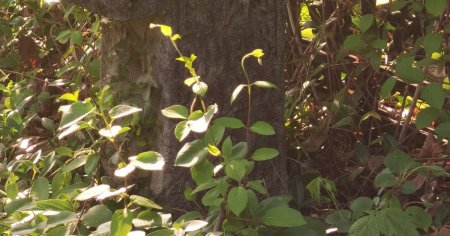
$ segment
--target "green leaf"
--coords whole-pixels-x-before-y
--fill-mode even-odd
[[[249,129],[255,133],[262,135],[274,135],[275,133],[275,131],[273,127],[268,123],[263,121],[256,121]]]
[[[75,200],[80,201],[85,201],[93,198],[107,191],[109,191],[110,187],[111,186],[104,184],[100,184],[102,185],[98,185],[85,190],[76,197]]]
[[[187,167],[191,167],[193,166],[200,161],[204,159],[205,159],[208,154],[208,152],[207,145],[201,140],[194,140],[196,141],[186,143],[180,150],[177,154],[175,161],[175,166]]]
[[[347,37],[343,44],[343,48],[348,50],[350,51],[354,51],[358,52],[362,50],[366,47],[366,43],[363,40],[360,35],[352,34],[348,36]]]
[[[81,120],[87,116],[92,112],[94,111],[94,109],[93,105],[89,102],[76,102],[70,105],[60,106],[60,110],[63,114],[62,113],[61,121],[59,126],[59,130],[61,130],[70,126]]]
[[[137,168],[144,170],[162,170],[165,164],[165,161],[163,156],[159,153],[152,151],[146,151],[148,152],[143,152],[137,155],[138,156],[133,156],[129,158],[130,162],[130,164],[136,167]]]
[[[271,148],[260,148],[256,150],[255,150],[254,154],[250,157],[254,160],[257,161],[263,161],[272,159],[279,155],[279,153],[277,149]]]
[[[35,203],[33,202],[31,198],[20,198],[11,201],[7,203],[4,207],[5,212],[9,215],[15,212],[29,210],[35,207]]]
[[[439,115],[439,112],[435,109],[431,107],[429,107],[420,111],[416,117],[415,124],[417,129],[421,129],[425,128],[430,125],[433,121],[437,119]]]
[[[422,208],[417,206],[413,206],[406,208],[405,211],[411,218],[411,222],[416,225],[416,228],[420,228],[427,232],[432,223],[432,216],[428,213]]]
[[[206,93],[208,89],[208,85],[206,83],[202,82],[198,82],[198,83],[193,84],[192,89],[193,93],[194,93],[200,96],[201,97],[205,96]]]
[[[353,200],[349,207],[354,213],[365,212],[363,211],[371,210],[374,204],[373,205],[373,200],[367,197],[360,197],[354,200]]]
[[[286,207],[276,207],[268,209],[264,212],[260,219],[263,223],[270,226],[283,227],[297,227],[306,224],[306,222],[301,213],[294,209]]]
[[[82,44],[83,40],[83,37],[81,32],[79,31],[72,31],[70,35],[70,41],[72,45],[78,45]]]
[[[72,222],[79,220],[78,219],[77,215],[73,212],[63,211],[64,212],[60,212],[57,214],[48,216],[47,227],[55,227],[55,226],[64,224]]]
[[[54,236],[69,235],[70,233],[70,231],[69,226],[65,225],[61,225],[63,226],[58,226],[50,229],[44,234],[47,236]]]
[[[439,124],[435,129],[436,134],[441,137],[444,138],[450,138],[450,122],[446,122]]]
[[[424,43],[423,41],[424,48],[427,54],[427,55],[431,56],[434,52],[440,52],[441,50],[442,39],[442,35],[438,33],[428,33],[424,38]]]
[[[229,128],[236,129],[245,127],[244,123],[239,119],[232,117],[220,117],[214,120],[214,124],[220,125],[226,128]]]
[[[54,39],[57,41],[62,44],[68,43],[66,42],[70,39],[71,35],[71,31],[69,30],[65,30],[58,34],[58,36]]]
[[[242,159],[238,160],[231,160],[230,163],[226,164],[225,168],[225,172],[227,176],[234,180],[238,182],[240,182],[245,175],[246,171],[247,161],[248,160]]]
[[[100,158],[101,157],[97,154],[93,154],[95,155],[90,155],[87,160],[84,166],[85,173],[88,175],[90,175],[96,169],[97,169]]]
[[[199,185],[200,185],[207,182],[211,180],[214,173],[213,171],[214,167],[207,159],[206,159],[191,168],[190,170],[192,178],[198,186]]]
[[[360,218],[351,226],[349,231],[349,235],[354,236],[378,236],[382,234],[380,234],[379,225],[377,225],[377,218],[376,216],[371,214],[371,215],[364,216]]]
[[[351,214],[350,210],[346,210],[340,209],[342,210],[336,210],[334,211],[325,218],[325,222],[328,224],[332,225],[336,225],[340,233],[341,232],[348,232],[349,229],[352,223],[350,220]]]
[[[381,188],[385,188],[394,186],[398,184],[399,184],[399,179],[398,179],[391,173],[386,173],[380,172],[375,178],[374,183],[376,187]]]
[[[233,146],[232,148],[231,155],[231,159],[244,159],[247,154],[248,150],[248,146],[246,142],[239,142],[239,143]]]
[[[447,0],[425,0],[425,7],[428,12],[434,16],[439,16],[443,13],[446,8],[447,2]]]
[[[130,198],[131,202],[134,204],[144,207],[156,209],[161,209],[163,208],[151,200],[147,198],[141,196],[135,195],[131,195]]]
[[[410,169],[414,168],[419,164],[414,161],[413,161],[409,155],[397,149],[387,155],[384,160],[384,165],[389,168],[389,170],[393,173],[395,173],[401,175],[403,174]]]
[[[276,90],[277,86],[276,85],[270,82],[266,81],[256,81],[252,84],[258,87],[267,88],[275,88]]]
[[[82,166],[87,162],[88,156],[84,156],[77,158],[73,158],[70,162],[62,167],[60,171],[62,172],[60,173],[66,173],[76,169]]]
[[[141,111],[143,110],[139,108],[126,105],[119,105],[114,107],[109,110],[109,115],[113,120],[116,119],[121,118]]]
[[[169,118],[178,119],[188,119],[189,115],[189,112],[187,108],[181,105],[173,105],[171,106],[166,108],[161,111],[163,115]]]
[[[392,92],[392,90],[394,87],[396,83],[396,79],[395,78],[391,76],[384,82],[381,88],[380,99],[383,99],[387,97],[391,96]]]
[[[366,32],[371,26],[374,20],[374,15],[372,14],[369,14],[362,16],[359,23],[359,27],[362,33]]]
[[[263,181],[261,180],[257,180],[255,181],[251,181],[247,182],[248,187],[252,189],[261,194],[267,194],[267,191],[263,184]]]
[[[104,205],[98,205],[91,207],[82,217],[82,222],[88,226],[91,227],[97,227],[102,224],[106,222],[110,221],[111,217],[112,217],[112,213],[110,209]]]
[[[187,125],[187,121],[180,121],[175,128],[174,133],[177,140],[181,142],[182,141],[189,135],[190,131],[189,127]]]
[[[231,212],[232,212],[237,216],[239,216],[244,209],[246,208],[248,200],[248,197],[246,189],[240,186],[238,187],[233,187],[228,194],[227,199],[228,206]]]
[[[401,193],[404,194],[412,194],[416,192],[417,190],[415,184],[411,181],[406,181],[405,184],[404,182],[400,188]]]
[[[396,72],[399,77],[406,82],[412,84],[416,83],[420,83],[424,80],[425,76],[424,72],[418,68],[412,67],[412,63],[414,62],[414,56],[409,56],[403,55],[398,57],[396,68]]]
[[[237,86],[232,93],[231,100],[230,99],[230,104],[232,104],[240,93],[245,86],[248,86],[244,84],[241,84]]]
[[[385,208],[381,210],[377,215],[376,220],[378,222],[373,222],[375,226],[379,228],[383,236],[384,235],[407,236],[419,236],[415,226],[412,222],[411,217],[399,208]]]
[[[115,212],[112,217],[111,226],[111,236],[122,236],[126,235],[131,231],[132,227],[132,221],[133,217],[132,212],[127,209],[120,209]]]
[[[441,109],[444,104],[446,96],[446,94],[442,87],[439,84],[435,83],[431,83],[431,84],[424,86],[421,90],[421,96],[430,106],[439,110]]]
[[[66,211],[75,211],[75,209],[71,202],[71,200],[67,199],[49,199],[45,200],[40,200],[36,202],[36,206],[40,209],[45,210]]]
[[[230,137],[227,137],[223,143],[222,146],[222,156],[226,159],[227,159],[231,158],[232,154],[232,142]]]
[[[32,187],[31,190],[31,191],[37,199],[42,199],[40,200],[47,199],[48,199],[49,195],[49,181],[44,177],[38,177],[34,182]]]

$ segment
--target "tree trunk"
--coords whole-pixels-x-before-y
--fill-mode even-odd
[[[283,72],[283,61],[285,17],[285,2],[272,0],[229,0],[215,1],[207,0],[185,1],[143,1],[130,1],[126,7],[119,7],[129,1],[118,0],[105,2],[101,0],[71,0],[73,2],[110,18],[103,26],[102,57],[102,82],[111,86],[116,93],[117,103],[127,103],[143,108],[142,133],[132,144],[136,146],[131,150],[154,150],[163,154],[166,159],[165,170],[158,172],[151,172],[149,186],[152,195],[164,205],[179,207],[184,205],[183,194],[185,186],[191,184],[188,169],[173,167],[175,157],[181,145],[174,137],[173,132],[176,123],[162,116],[160,110],[174,104],[188,105],[193,98],[188,88],[183,85],[183,81],[188,75],[183,65],[175,60],[177,55],[169,40],[161,36],[159,30],[148,29],[149,22],[169,25],[183,37],[178,43],[182,52],[188,55],[192,53],[199,56],[194,65],[202,79],[210,86],[205,100],[209,104],[218,103],[220,115],[235,116],[245,121],[247,106],[246,94],[243,92],[231,108],[230,103],[231,93],[238,84],[246,82],[240,66],[242,56],[258,47],[264,49],[263,66],[259,66],[255,60],[248,60],[246,65],[251,80],[266,80],[278,85],[278,90],[256,89],[253,94],[252,121],[261,120],[271,123],[276,129],[276,137],[258,137],[252,142],[257,147],[276,147],[280,150],[281,158],[258,164],[254,171],[254,178],[264,178],[271,194],[285,192],[285,188],[279,181],[285,182],[286,178],[283,140],[284,83]],[[144,147],[137,146],[143,141],[147,142]],[[239,139],[245,139],[242,134]]]

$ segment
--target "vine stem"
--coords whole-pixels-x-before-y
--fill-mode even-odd
[[[403,140],[405,137],[407,129],[411,120],[412,116],[414,113],[414,108],[415,108],[420,94],[420,90],[422,86],[422,84],[418,84],[415,90],[415,92],[411,103],[409,107],[408,113],[405,119],[405,121],[401,130],[399,137],[399,142],[401,143],[405,140]]]
[[[244,65],[245,60],[252,54],[248,54],[244,56],[241,61],[241,66],[243,70],[247,83],[248,101],[247,122],[246,120],[246,139],[248,143],[249,141],[249,131],[251,115],[252,100],[251,99],[251,86],[250,79]]]

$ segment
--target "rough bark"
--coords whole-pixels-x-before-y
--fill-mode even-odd
[[[249,60],[246,64],[251,79],[270,81],[278,86],[277,90],[255,89],[253,96],[252,121],[263,120],[275,125],[277,133],[275,137],[257,137],[253,143],[258,147],[277,147],[283,153],[283,123],[284,95],[283,62],[285,15],[285,2],[277,0],[227,0],[215,1],[207,0],[185,1],[135,1],[71,0],[96,13],[100,13],[110,18],[110,22],[103,24],[102,69],[102,80],[116,91],[118,103],[130,103],[144,108],[144,128],[142,134],[152,149],[163,154],[167,161],[164,171],[151,173],[150,188],[153,195],[170,206],[183,206],[183,191],[190,178],[187,169],[173,167],[175,156],[181,145],[175,139],[173,133],[176,123],[161,116],[160,110],[170,105],[177,104],[188,105],[192,98],[191,94],[183,84],[183,80],[188,76],[183,65],[175,60],[177,56],[169,41],[161,36],[158,31],[148,29],[149,22],[169,25],[183,37],[179,42],[180,49],[187,54],[194,53],[199,57],[194,64],[201,77],[209,86],[206,101],[210,104],[215,103],[219,105],[220,115],[238,116],[244,120],[247,108],[244,92],[233,106],[229,105],[230,96],[235,87],[245,81],[240,65],[241,57],[256,48],[264,49],[263,67],[258,65],[255,60]],[[284,155],[274,161],[261,163],[255,167],[254,177],[264,179],[271,193],[279,193],[285,190],[280,182],[286,179]]]

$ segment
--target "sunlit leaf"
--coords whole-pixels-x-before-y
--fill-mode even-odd
[[[75,200],[80,201],[85,201],[96,197],[104,192],[109,191],[110,187],[110,186],[105,184],[101,184],[90,188],[84,191],[78,195],[75,199]]]
[[[126,105],[119,105],[114,107],[109,110],[109,115],[113,120],[116,119],[120,118],[142,111],[142,109]]]
[[[187,119],[189,116],[189,112],[187,108],[181,105],[173,105],[171,106],[166,108],[161,111],[163,115],[169,118],[178,119]]]

